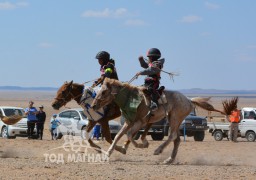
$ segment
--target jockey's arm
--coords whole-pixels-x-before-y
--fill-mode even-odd
[[[114,71],[114,66],[111,64],[110,64],[107,66],[106,67],[104,71],[104,75],[103,73],[100,78],[98,78],[96,82],[92,85],[92,87],[99,86],[97,85],[102,84],[103,80],[104,82],[105,77],[111,78],[111,75]]]
[[[150,67],[142,71],[140,71],[140,75],[151,75],[158,74],[161,70],[158,68]]]
[[[95,81],[92,86],[92,88],[97,86],[103,82],[105,77],[103,75]]]
[[[146,63],[143,57],[144,56],[141,56],[137,59],[139,59],[140,64],[142,68],[148,68],[148,66],[149,68],[148,63]]]

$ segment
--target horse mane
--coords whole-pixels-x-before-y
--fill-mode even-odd
[[[77,83],[73,83],[72,85],[77,87],[81,87],[81,88],[85,86],[82,84]]]
[[[72,82],[72,86],[74,86],[80,88],[81,88],[85,86],[82,84]],[[65,83],[63,84],[67,85],[71,82],[65,81]]]
[[[112,85],[116,86],[125,87],[130,90],[132,91],[136,90],[139,91],[139,92],[144,90],[145,89],[147,88],[140,86],[135,86],[130,84],[126,82],[122,82],[118,80],[114,79],[106,78],[105,79],[103,84],[112,86]]]

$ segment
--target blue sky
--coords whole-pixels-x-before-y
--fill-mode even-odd
[[[59,87],[66,81],[73,80],[80,83],[94,79],[99,76],[99,66],[95,56],[99,50],[107,50],[115,60],[120,81],[129,81],[141,68],[138,61],[138,56],[145,56],[148,49],[154,47],[159,48],[165,60],[164,71],[180,73],[172,81],[167,74],[162,73],[161,84],[171,89],[203,88],[226,89],[237,90],[241,89],[256,90],[256,84],[253,79],[256,65],[256,10],[256,0],[241,1],[223,0],[208,1],[150,0],[129,1],[121,0],[79,0],[75,1],[61,0],[12,0],[0,1],[0,45],[1,75],[0,86],[47,87]],[[142,76],[132,83],[138,85],[142,85],[144,77]]]

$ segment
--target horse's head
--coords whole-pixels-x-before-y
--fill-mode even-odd
[[[64,106],[73,99],[74,99],[78,102],[80,99],[81,98],[84,86],[81,84],[72,83],[74,82],[72,81],[70,82],[66,82],[58,89],[56,97],[54,98],[54,102],[52,103],[52,107],[57,110],[63,106]]]
[[[117,89],[118,87],[112,84],[111,83],[111,79],[107,78],[105,78],[103,85],[102,85],[100,90],[98,91],[96,96],[91,105],[91,106],[95,111],[109,104],[113,101],[115,97],[114,95],[117,94]]]

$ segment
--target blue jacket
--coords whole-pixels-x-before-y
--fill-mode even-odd
[[[28,108],[30,107],[24,109],[25,113],[27,113],[28,111],[27,117],[28,121],[37,121],[37,119],[36,115],[37,109],[34,107]]]
[[[51,127],[52,129],[56,129],[57,128],[59,124],[61,124],[59,120],[55,119],[52,119],[51,122]]]

